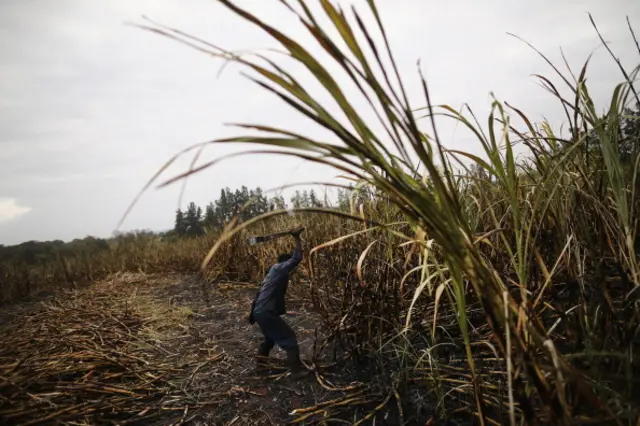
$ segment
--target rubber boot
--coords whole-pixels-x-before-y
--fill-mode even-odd
[[[302,362],[300,358],[299,352],[299,348],[295,347],[297,348],[290,349],[286,351],[287,355],[287,364],[291,371],[292,378],[297,379],[304,377],[308,374],[308,371]]]
[[[260,346],[258,350],[257,368],[259,369],[267,367],[267,359],[269,356],[270,352],[274,345],[267,342],[263,341]]]

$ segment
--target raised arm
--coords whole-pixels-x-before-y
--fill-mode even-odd
[[[305,229],[303,228],[290,234],[294,237],[296,241],[296,245],[293,253],[291,258],[286,261],[282,263],[282,268],[289,272],[290,272],[299,264],[302,259],[302,245],[300,235],[300,233]]]

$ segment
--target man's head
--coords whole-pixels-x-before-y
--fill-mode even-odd
[[[278,263],[280,263],[284,262],[288,260],[292,257],[292,254],[290,253],[283,253],[278,256]]]

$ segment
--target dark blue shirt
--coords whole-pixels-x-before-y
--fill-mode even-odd
[[[278,263],[272,266],[262,283],[255,302],[254,313],[263,313],[270,312],[279,315],[286,313],[285,300],[285,296],[289,280],[289,275],[296,267],[302,259],[301,241],[297,238],[295,249],[291,258],[283,262]]]

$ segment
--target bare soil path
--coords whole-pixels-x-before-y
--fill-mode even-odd
[[[284,366],[275,359],[268,371],[257,371],[255,353],[261,337],[258,327],[247,323],[246,315],[257,286],[223,283],[208,288],[205,297],[201,284],[193,276],[124,274],[79,290],[66,291],[41,301],[4,308],[0,316],[0,425],[65,424],[73,425],[106,424],[166,425],[173,424],[206,425],[276,425],[294,422],[309,424],[338,415],[363,417],[370,410],[373,399],[360,384],[345,380],[350,374],[330,366],[332,360],[320,358],[311,368],[318,371],[295,383]],[[312,358],[316,333],[320,333],[320,320],[305,303],[288,301],[288,309],[297,313],[286,318],[297,333],[304,361]],[[271,357],[285,359],[278,348]]]

